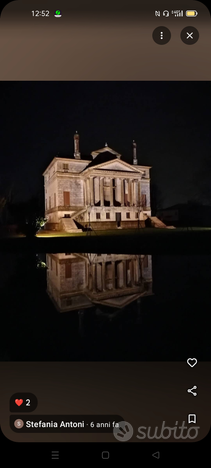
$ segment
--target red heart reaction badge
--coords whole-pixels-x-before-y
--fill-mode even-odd
[[[23,402],[23,400],[21,399],[16,399],[15,402],[17,406],[21,406]]]

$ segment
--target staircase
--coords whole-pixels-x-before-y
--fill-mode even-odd
[[[61,229],[66,232],[73,233],[78,232],[82,232],[82,229],[79,229],[75,223],[73,219],[69,218],[62,218],[61,221]]]
[[[79,216],[81,214],[86,212],[87,210],[83,208],[84,209],[79,210],[81,211],[76,211],[71,215],[71,219],[77,218],[77,216]]]
[[[151,221],[152,221],[153,227],[158,228],[167,228],[167,227],[161,220],[156,217],[152,216],[154,217],[150,217]]]

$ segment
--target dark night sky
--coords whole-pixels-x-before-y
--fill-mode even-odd
[[[122,159],[132,163],[132,140],[136,139],[139,164],[144,164],[153,166],[151,173],[152,182],[156,183],[161,191],[164,199],[163,206],[169,206],[175,203],[184,202],[199,194],[197,186],[197,174],[203,174],[204,160],[211,157],[211,83],[206,82],[34,82],[0,82],[0,106],[1,118],[0,141],[1,167],[0,182],[6,184],[15,183],[19,199],[26,199],[44,187],[42,173],[56,154],[73,157],[73,135],[76,129],[80,135],[80,150],[82,154],[88,154],[92,151],[104,146],[105,142],[111,147],[122,154]],[[204,179],[210,180],[210,172],[205,170]]]

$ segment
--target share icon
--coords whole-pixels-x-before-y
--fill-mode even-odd
[[[193,396],[197,396],[197,393],[192,390],[196,390],[197,388],[197,386],[193,386],[192,388],[187,390],[187,392],[192,394]]]

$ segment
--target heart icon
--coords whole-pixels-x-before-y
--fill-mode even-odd
[[[197,359],[195,358],[189,358],[187,359],[187,363],[190,367],[194,367],[197,363]]]
[[[23,400],[21,399],[16,399],[15,402],[17,405],[17,406],[21,406],[23,402]]]

